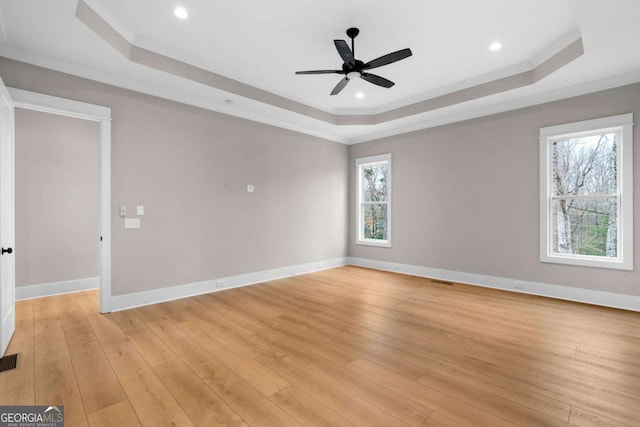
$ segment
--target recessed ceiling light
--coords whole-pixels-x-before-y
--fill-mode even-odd
[[[174,12],[175,16],[181,19],[187,19],[189,15],[188,14],[187,10],[184,8],[179,6],[174,9]]]
[[[356,98],[361,99],[365,97],[363,96],[365,96],[363,92],[357,92],[355,95]]]
[[[502,48],[502,44],[500,42],[496,41],[489,46],[489,50],[492,51],[497,51],[501,49]]]

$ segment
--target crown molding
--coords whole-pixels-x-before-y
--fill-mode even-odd
[[[215,98],[192,91],[154,84],[146,80],[118,74],[46,56],[5,45],[0,45],[0,56],[10,59],[137,92],[236,117],[253,121],[330,141],[349,145],[371,141],[504,112],[591,93],[640,82],[640,69],[620,75],[504,102],[497,101],[483,107],[473,108],[466,104],[458,104],[395,121],[372,126],[349,126],[350,132],[342,132],[347,128],[329,124],[281,109],[267,108],[258,102],[228,105],[224,101],[224,92]]]
[[[458,111],[453,111],[456,106],[416,116],[416,119],[408,123],[399,125],[391,129],[386,129],[365,133],[358,137],[348,139],[348,145],[362,143],[413,132],[492,115],[547,103],[633,84],[640,82],[640,70],[631,72],[608,78],[593,81],[538,94],[503,102],[497,102],[493,104],[473,109],[466,109]]]
[[[128,38],[116,29],[123,25],[111,25],[100,13],[87,4],[85,0],[77,0],[76,17],[129,61],[212,87],[249,99],[338,126],[372,126],[412,116],[534,84],[550,74],[558,70],[582,55],[584,50],[580,34],[575,30],[545,49],[532,60],[524,70],[521,64],[515,67],[515,73],[507,75],[430,98],[377,113],[366,112],[357,114],[336,114],[268,91],[233,79],[159,52],[136,45],[130,40],[143,39],[134,35]],[[504,70],[498,70],[498,74],[504,74]],[[536,62],[535,67],[530,64]]]
[[[40,67],[93,81],[168,100],[280,128],[338,143],[347,144],[349,138],[333,131],[334,127],[322,122],[300,115],[295,115],[291,112],[283,109],[271,108],[265,108],[264,104],[248,101],[228,104],[223,101],[232,94],[217,91],[216,96],[188,89],[191,82],[185,81],[178,87],[172,87],[156,84],[146,80],[99,69],[93,67],[40,54],[6,45],[0,45],[0,57]]]

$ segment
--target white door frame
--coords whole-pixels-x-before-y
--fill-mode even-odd
[[[15,331],[15,258],[9,251],[15,248],[15,207],[14,197],[15,193],[14,156],[15,151],[14,130],[14,105],[4,83],[0,77],[0,107],[1,111],[0,124],[0,139],[3,139],[0,143],[0,186],[1,200],[0,227],[3,250],[3,256],[0,257],[0,297],[0,357],[3,356]]]
[[[100,313],[107,313],[111,311],[111,108],[72,100],[13,88],[8,88],[16,109],[20,108],[98,122],[99,126],[99,214],[100,264],[99,272],[100,282]]]

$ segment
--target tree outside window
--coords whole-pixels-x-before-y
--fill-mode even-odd
[[[632,227],[632,188],[631,169],[632,165],[631,120],[630,114],[541,129],[541,245],[541,261],[582,265],[627,269],[632,261],[631,231]]]
[[[552,224],[553,239],[552,250],[556,253],[599,256],[617,258],[618,200],[617,187],[618,131],[601,134],[554,141],[552,143]]]
[[[391,157],[389,153],[385,155],[362,158],[356,161],[357,168],[358,196],[358,205],[357,226],[358,234],[356,243],[383,246],[390,246],[390,197]]]

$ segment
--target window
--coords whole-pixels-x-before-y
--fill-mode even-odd
[[[391,209],[391,153],[377,156],[356,159],[357,177],[357,233],[356,244],[391,247],[391,229],[390,225]]]
[[[633,162],[632,113],[616,116],[544,128],[540,129],[541,195],[541,261],[566,264],[633,270],[633,209],[632,168]]]

